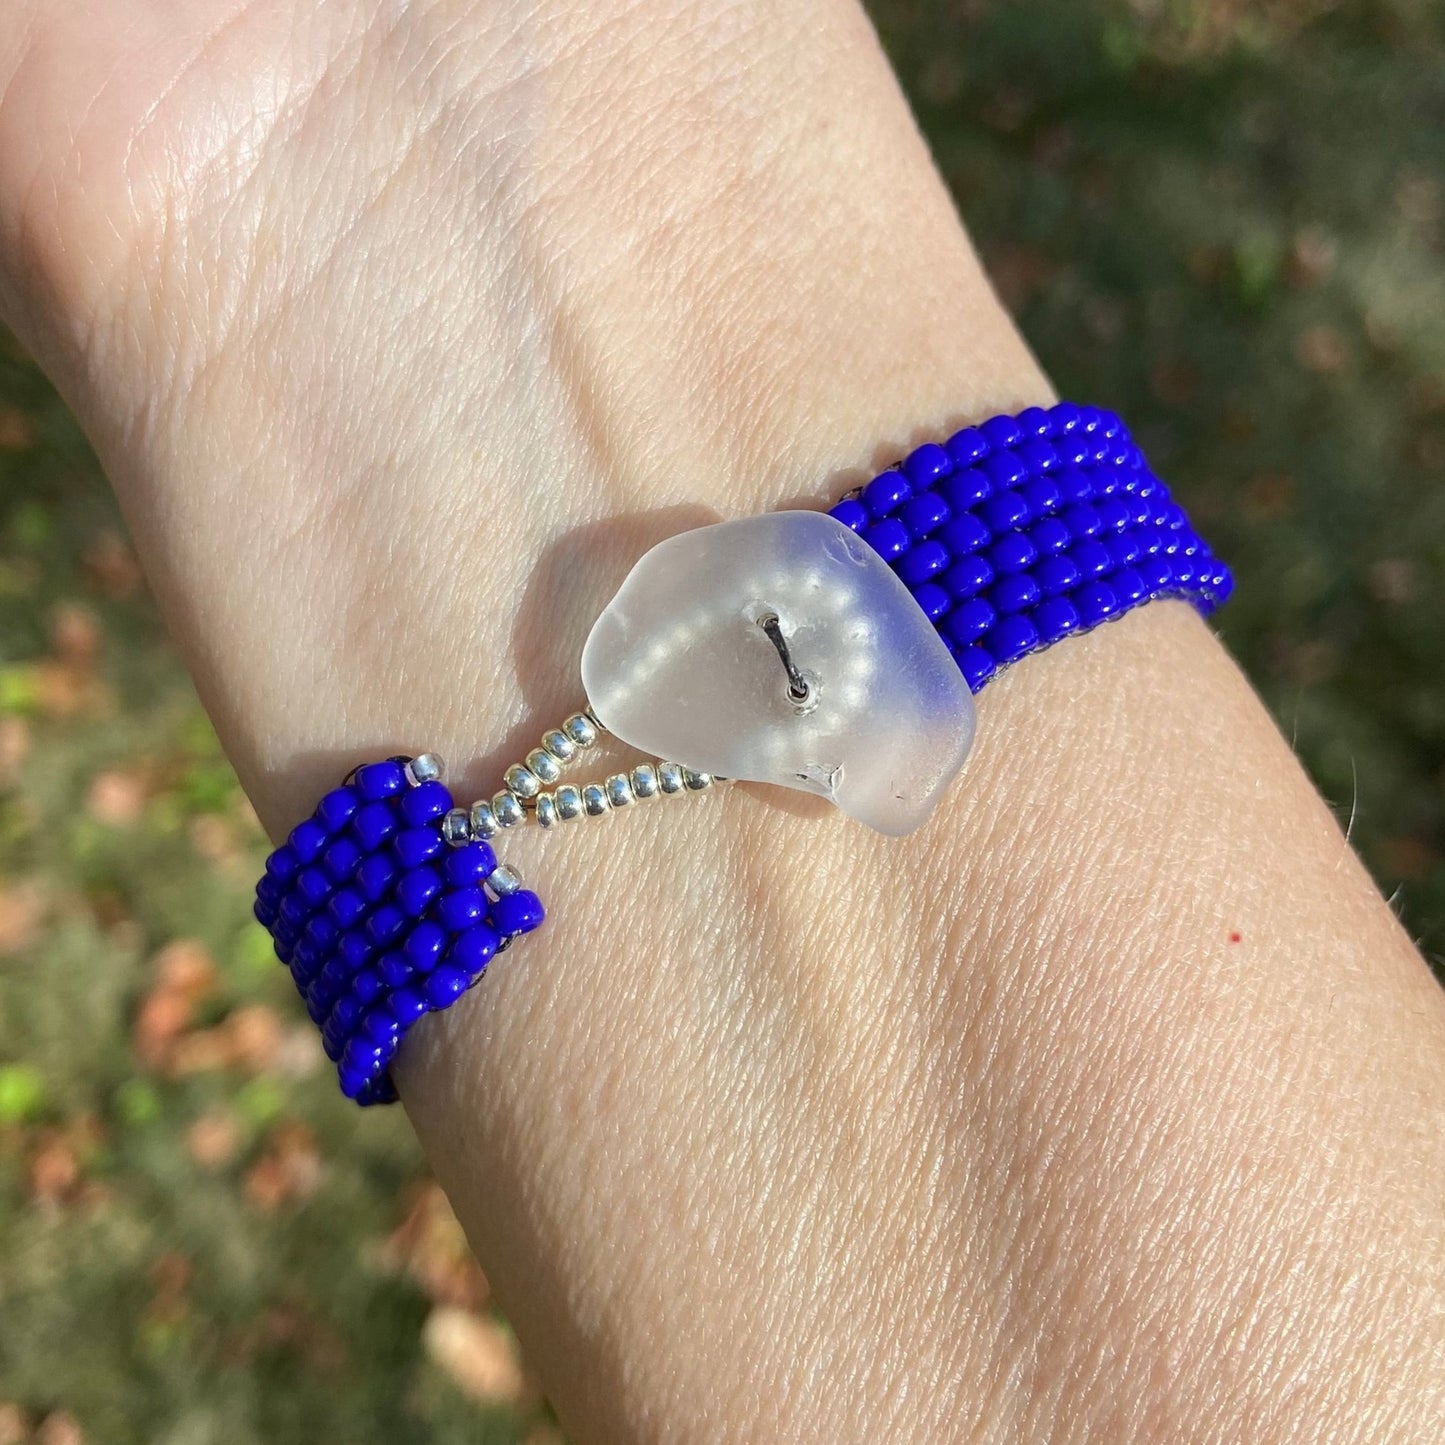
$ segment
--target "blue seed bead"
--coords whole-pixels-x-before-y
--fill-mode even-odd
[[[1108,552],[1098,540],[1086,539],[1075,544],[1069,551],[1068,555],[1078,567],[1085,578],[1096,578],[1110,570],[1112,565]]]
[[[434,898],[442,892],[443,882],[441,875],[434,868],[422,867],[402,874],[395,886],[394,895],[397,905],[406,916],[413,919],[421,917]]]
[[[1056,517],[1045,516],[1032,525],[1027,534],[1039,555],[1046,556],[1062,551],[1071,543],[1072,537],[1067,527]]]
[[[1033,610],[1031,616],[1042,643],[1049,644],[1078,629],[1080,620],[1077,610],[1068,598],[1060,596],[1044,599]]]
[[[403,821],[410,827],[419,827],[440,818],[452,808],[453,802],[450,791],[440,781],[428,781],[410,789],[402,796],[399,809]]]
[[[371,802],[360,808],[350,821],[353,834],[365,852],[373,852],[395,833],[398,825],[394,810],[386,802]]]
[[[1024,439],[1024,434],[1018,423],[1013,417],[1001,415],[984,422],[979,429],[984,438],[994,450],[1012,448]]]
[[[1169,502],[1165,509],[1164,524],[1172,531],[1188,530],[1187,517],[1177,503]]]
[[[403,946],[403,950],[412,967],[421,972],[427,972],[434,968],[440,959],[448,941],[448,933],[435,921],[423,921],[412,929]]]
[[[487,904],[485,896],[479,888],[462,888],[443,895],[435,906],[436,919],[451,933],[458,933],[475,924],[485,916]]]
[[[389,1001],[389,1013],[403,1032],[409,1028],[428,1011],[428,1004],[422,993],[410,988],[404,988],[397,991]]]
[[[385,1002],[381,1002],[366,1014],[361,1023],[360,1036],[381,1048],[385,1046],[389,1040],[400,1032],[399,1024],[392,1016]]]
[[[1157,594],[1172,584],[1173,576],[1167,557],[1160,554],[1144,556],[1137,565],[1137,570],[1150,594]]]
[[[1060,463],[1057,452],[1051,443],[1041,440],[1030,440],[1023,443],[1016,452],[1028,475],[1039,477],[1058,467]]]
[[[311,907],[304,897],[294,892],[286,895],[278,907],[278,921],[294,931],[297,936],[310,916]]]
[[[1125,494],[1122,498],[1129,511],[1131,525],[1137,527],[1145,525],[1150,521],[1150,515],[1149,499],[1147,495],[1137,492]]]
[[[380,956],[376,966],[385,987],[394,990],[402,987],[413,979],[416,974],[403,952],[392,950]]]
[[[449,966],[439,968],[427,978],[423,992],[430,1006],[437,1009],[443,1009],[451,1004],[465,992],[473,980],[465,971]]]
[[[950,519],[951,510],[947,501],[936,491],[927,491],[916,494],[903,505],[898,514],[914,539],[921,539],[929,536]]]
[[[413,869],[437,857],[445,850],[445,844],[438,830],[424,827],[403,829],[397,833],[392,843],[392,854],[403,869]]]
[[[357,1098],[381,1066],[381,1051],[366,1040],[358,1036],[352,1038],[345,1047],[338,1068],[338,1074],[343,1092],[350,1098]]]
[[[496,924],[483,922],[476,925],[459,934],[452,942],[446,954],[444,966],[457,969],[471,978],[478,976],[497,953],[501,942],[501,935]]]
[[[1061,464],[1078,468],[1093,460],[1093,445],[1081,430],[1075,429],[1072,433],[1055,438],[1054,445]]]
[[[304,933],[296,943],[291,962],[292,975],[298,983],[303,985],[313,977],[325,960],[324,952]]]
[[[390,904],[383,904],[375,909],[367,919],[365,925],[366,934],[376,946],[383,947],[395,940],[405,931],[408,921],[407,915],[399,908]]]
[[[277,914],[275,905],[258,898],[253,905],[253,915],[261,925],[270,930],[276,921]]]
[[[907,528],[899,518],[890,517],[867,527],[861,535],[866,542],[887,561],[893,561],[909,547],[911,540]]]
[[[977,466],[958,471],[940,484],[938,490],[956,514],[976,505],[992,494],[994,487],[986,473]]]
[[[323,1025],[323,1044],[328,1055],[334,1062],[340,1057],[362,1014],[362,1006],[352,995],[344,995],[336,1001]]]
[[[288,842],[272,852],[266,860],[265,869],[266,876],[280,883],[288,881],[298,872],[302,864],[295,851]]]
[[[390,760],[363,765],[357,770],[353,782],[360,797],[367,802],[381,801],[401,793],[407,788],[405,771],[401,764]]]
[[[302,927],[290,920],[279,916],[271,931],[277,947],[278,957],[282,948],[287,951],[282,961],[290,964],[291,953],[302,932]],[[1172,568],[1169,576],[1172,583]]]
[[[1137,562],[1144,554],[1144,544],[1134,529],[1130,528],[1119,532],[1105,536],[1101,539],[1111,559],[1116,567],[1128,567]]]
[[[336,957],[347,975],[353,975],[370,964],[376,950],[367,934],[361,928],[354,928],[342,934],[336,944]]]
[[[1032,607],[1039,601],[1042,594],[1039,585],[1032,576],[1025,573],[1017,573],[999,579],[989,593],[989,600],[997,612],[1004,614],[1020,613]]]
[[[935,538],[919,543],[903,554],[894,564],[898,575],[909,588],[918,586],[934,577],[947,568],[952,560],[949,550],[942,542]]]
[[[281,880],[268,874],[263,874],[256,887],[256,896],[258,900],[274,908],[278,906],[286,891]]]
[[[390,892],[400,872],[399,866],[388,853],[382,852],[365,859],[358,869],[354,881],[354,887],[368,903],[377,903]]]
[[[1072,599],[1078,611],[1082,627],[1091,627],[1111,616],[1119,609],[1118,597],[1107,583],[1094,582],[1087,583],[1072,594]]]
[[[367,911],[366,900],[353,889],[340,889],[332,897],[328,905],[328,911],[332,919],[340,929],[345,930],[358,923]]]
[[[1000,665],[1006,665],[1018,659],[1038,645],[1038,634],[1032,622],[1023,614],[1001,618],[991,631],[987,641],[988,650]]]
[[[977,597],[961,603],[945,620],[942,628],[945,639],[959,647],[965,647],[981,638],[996,619],[995,610],[986,599]]]
[[[321,904],[329,895],[332,890],[331,882],[321,868],[313,865],[302,870],[297,876],[293,884],[294,893],[301,898],[309,909],[313,909]]]
[[[353,877],[364,856],[362,850],[352,838],[344,836],[333,839],[322,852],[319,863],[329,879],[338,884],[346,882]]]
[[[1180,552],[1169,559],[1177,587],[1188,589],[1193,586],[1197,580],[1198,572],[1196,558]]]
[[[1211,587],[1217,605],[1221,605],[1228,600],[1234,589],[1235,584],[1233,576],[1226,568],[1221,567],[1215,572]]]
[[[973,466],[987,456],[990,450],[990,445],[978,428],[968,427],[954,434],[944,445],[956,472]]]
[[[1143,600],[1148,594],[1148,589],[1142,576],[1131,566],[1124,566],[1111,573],[1108,580],[1123,606],[1129,606]]]
[[[972,597],[994,580],[995,574],[991,565],[984,556],[974,555],[962,558],[941,575],[940,584],[954,599]]]
[[[916,588],[913,593],[914,599],[932,623],[937,624],[952,606],[952,600],[944,588],[936,583],[928,582]]]
[[[877,520],[888,516],[912,494],[912,489],[906,477],[899,470],[888,470],[878,475],[865,485],[859,497],[871,518]]]
[[[533,891],[523,889],[494,901],[490,909],[490,918],[495,929],[505,938],[532,931],[544,921],[545,913],[540,899]]]
[[[331,834],[336,834],[344,827],[359,806],[358,794],[351,787],[343,786],[326,793],[316,808],[316,816]]]
[[[443,865],[443,872],[448,883],[454,887],[465,887],[479,884],[491,876],[498,864],[494,850],[487,842],[475,841],[449,851]]]
[[[830,509],[829,515],[856,533],[868,524],[870,518],[866,508],[859,498],[846,498]]]
[[[310,864],[318,858],[329,837],[323,824],[314,818],[309,818],[300,823],[292,830],[288,840],[290,849],[301,866]]]
[[[1051,435],[1053,422],[1050,413],[1039,407],[1029,407],[1019,414],[1015,419],[1020,431],[1026,439],[1046,439]]]
[[[998,668],[994,659],[982,646],[974,645],[962,648],[955,653],[955,659],[971,691],[978,692]]]
[[[1023,484],[1019,489],[1033,516],[1044,517],[1054,512],[1061,506],[1063,498],[1061,490],[1057,482],[1050,477],[1037,477]]]
[[[993,484],[995,490],[1012,489],[1027,479],[1029,475],[1028,469],[1016,453],[1005,451],[998,451],[990,455],[981,465]]]
[[[340,930],[325,912],[319,912],[308,921],[302,936],[311,946],[324,952],[330,952],[335,948],[340,936]]]
[[[985,499],[978,507],[978,514],[983,521],[996,535],[1020,526],[1029,519],[1028,505],[1020,494],[1011,490],[1003,490]]]
[[[384,984],[378,969],[371,968],[362,971],[354,977],[350,985],[352,993],[362,1004],[371,1004],[384,993]]]
[[[929,486],[950,473],[953,468],[953,463],[944,447],[931,443],[925,443],[914,450],[903,463],[903,470],[915,491]]]
[[[943,527],[938,539],[954,557],[959,557],[986,547],[993,537],[993,532],[972,512],[965,511],[956,516]]]
[[[988,550],[987,556],[996,573],[1003,574],[1019,572],[1031,566],[1037,558],[1037,550],[1027,534],[1019,531],[1006,534]]]
[[[1066,507],[1060,514],[1059,518],[1069,530],[1075,539],[1091,538],[1098,535],[1102,528],[1101,518],[1096,508],[1086,503],[1077,503]]]

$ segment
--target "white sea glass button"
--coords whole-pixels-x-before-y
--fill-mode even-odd
[[[595,624],[583,649],[582,678],[591,709],[602,725],[632,747],[717,776],[783,785],[828,797],[847,814],[884,834],[906,835],[924,822],[969,752],[974,730],[973,698],[955,662],[925,614],[883,559],[844,525],[822,512],[788,511],[709,526],[671,537],[644,554]]]

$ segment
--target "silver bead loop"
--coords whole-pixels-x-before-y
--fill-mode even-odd
[[[631,786],[634,797],[638,800],[647,800],[655,797],[660,793],[656,769],[651,765],[643,764],[633,768],[631,775]]]
[[[636,801],[628,774],[619,773],[608,777],[604,785],[610,806],[615,809],[631,805]]]
[[[414,758],[405,766],[408,782],[413,786],[430,781],[441,781],[445,775],[445,763],[439,755],[428,753],[422,753]]]
[[[545,828],[554,826],[559,820],[559,816],[554,796],[550,793],[542,792],[536,799],[534,805],[534,815],[539,826]]]
[[[683,779],[685,788],[691,791],[704,791],[713,785],[714,780],[711,774],[683,768]]]
[[[570,716],[563,725],[563,731],[568,738],[580,748],[589,748],[597,742],[599,730],[595,721],[587,712],[579,712]]]
[[[558,728],[546,733],[542,740],[542,748],[561,764],[566,764],[577,758],[578,746]]]
[[[542,783],[529,768],[521,764],[514,764],[506,770],[503,780],[506,789],[521,799],[532,799],[542,790]]]
[[[521,799],[516,793],[505,789],[496,793],[491,801],[492,812],[498,826],[503,829],[516,827],[526,819],[526,811]]]
[[[582,787],[582,800],[585,813],[590,817],[601,817],[610,811],[610,805],[605,785],[598,783],[589,783]]]
[[[559,821],[568,822],[584,815],[584,811],[581,790],[578,786],[569,784],[558,788],[555,795],[555,804]]]
[[[549,786],[556,783],[561,777],[563,768],[561,763],[543,748],[538,748],[527,755],[525,762],[527,768],[544,785]]]
[[[490,802],[485,800],[479,800],[473,804],[470,810],[470,825],[472,837],[484,840],[494,836],[498,830]]]
[[[441,828],[443,839],[449,846],[458,847],[472,840],[472,825],[470,811],[460,808],[453,808],[443,818]]]
[[[684,791],[684,771],[680,765],[669,762],[660,762],[657,767],[657,775],[660,792],[665,795],[674,795]]]

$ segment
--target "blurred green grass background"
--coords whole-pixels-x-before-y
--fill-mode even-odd
[[[345,1107],[248,907],[263,841],[158,622],[97,469],[71,418],[16,346],[0,342],[0,1441],[87,1442],[542,1441],[559,1439],[399,1113]],[[1240,579],[1220,627],[1402,916],[1433,960],[1445,943],[1445,605],[1445,165],[1445,8],[1412,0],[1029,0],[875,0],[874,14],[999,287],[1064,394],[1120,408]]]

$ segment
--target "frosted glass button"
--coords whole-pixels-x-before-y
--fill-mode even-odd
[[[777,784],[827,796],[849,815],[885,834],[902,835],[922,825],[970,750],[975,711],[969,688],[936,630],[887,564],[849,529],[826,514],[793,510],[705,527],[667,539],[642,557],[594,626],[583,650],[582,679],[592,712],[610,732],[640,750],[724,777]]]

